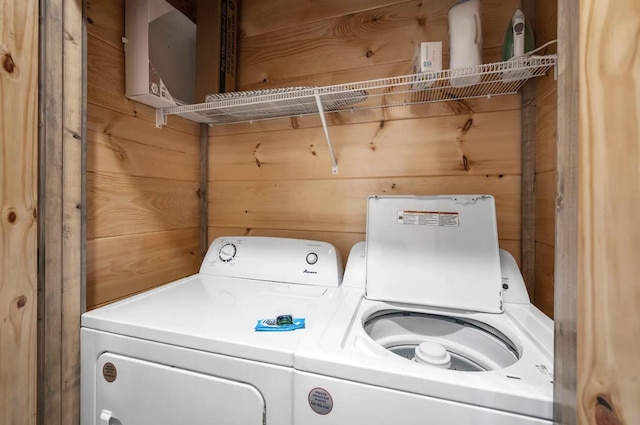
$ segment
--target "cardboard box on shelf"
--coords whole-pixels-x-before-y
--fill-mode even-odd
[[[196,61],[196,102],[204,102],[207,94],[231,92],[236,90],[238,0],[198,0],[197,7]]]
[[[442,70],[442,42],[422,42],[417,45],[414,53],[413,70],[413,74],[418,74],[434,72]],[[427,74],[424,79],[416,83],[412,87],[413,90],[422,90],[428,88],[433,84],[429,79]]]

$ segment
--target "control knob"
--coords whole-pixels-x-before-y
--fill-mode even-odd
[[[316,253],[312,252],[306,255],[306,261],[309,265],[313,265],[316,264],[318,260],[318,256]]]
[[[219,253],[219,259],[224,262],[229,262],[235,257],[237,250],[235,245],[231,243],[226,243],[220,248]]]

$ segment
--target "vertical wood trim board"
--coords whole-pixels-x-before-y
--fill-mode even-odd
[[[63,182],[62,205],[63,209],[62,226],[59,230],[62,234],[62,291],[60,295],[62,302],[62,317],[61,408],[61,425],[80,425],[80,316],[84,309],[85,277],[84,270],[85,242],[84,221],[86,205],[83,201],[86,135],[85,127],[86,111],[86,69],[84,65],[86,34],[84,26],[84,2],[80,1],[65,0],[63,22],[64,35],[63,42]],[[49,423],[45,418],[40,418],[42,424]]]
[[[636,425],[640,423],[640,358],[638,354],[640,329],[640,254],[640,226],[638,222],[640,202],[640,4],[637,0],[580,0],[579,49],[573,44],[574,51],[579,51],[579,89],[578,226],[578,288],[577,376],[578,424]],[[575,117],[570,122],[575,126]]]
[[[536,79],[535,156],[535,179],[534,183],[535,201],[535,218],[534,225],[536,253],[535,276],[534,304],[553,318],[553,271],[554,265],[555,227],[556,162],[557,106],[557,84],[552,71],[547,76]],[[557,38],[557,0],[537,0],[535,10],[535,26],[536,45],[540,46]],[[556,53],[557,45],[552,43],[539,54]],[[538,255],[537,249],[543,249],[542,255]]]
[[[82,2],[67,0],[49,0],[40,2],[40,95],[39,224],[39,266],[38,287],[39,295],[38,366],[38,424],[64,425],[79,423],[79,328],[82,305],[82,202],[83,78],[83,13]]]
[[[38,37],[38,1],[0,0],[0,98],[0,340],[0,424],[34,425],[36,421],[37,401],[36,377],[37,305],[37,193]]]
[[[63,259],[61,234],[63,209],[62,203],[63,191],[62,175],[63,171],[63,64],[63,6],[64,0],[51,0],[40,3],[40,76],[39,95],[40,99],[39,190],[39,232],[38,236],[39,254],[38,296],[40,321],[38,332],[38,419],[47,418],[50,423],[58,425],[62,418],[61,410],[62,356],[62,267]]]
[[[578,149],[578,40],[580,0],[558,0],[558,84],[557,173],[555,252],[554,323],[555,329],[554,366],[554,418],[556,423],[570,425],[576,424],[576,335],[577,317],[576,302],[578,279],[577,275],[578,259],[578,214],[577,169]]]
[[[534,190],[535,180],[536,148],[535,134],[536,116],[536,89],[535,80],[530,80],[523,87],[521,91],[522,110],[521,129],[521,151],[522,177],[521,184],[522,210],[521,227],[522,231],[521,242],[522,273],[530,298],[535,301],[535,194]],[[535,29],[535,0],[522,0],[522,8],[527,20],[527,25],[532,25]]]
[[[209,139],[208,132],[209,126],[205,124],[200,124],[200,155],[199,159],[200,163],[199,171],[200,175],[200,185],[198,190],[199,204],[200,242],[200,256],[203,261],[208,249],[208,227],[209,193],[208,189],[209,169]]]

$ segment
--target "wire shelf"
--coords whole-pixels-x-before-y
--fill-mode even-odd
[[[164,125],[168,115],[178,115],[193,121],[213,125],[247,122],[270,119],[364,109],[396,107],[414,104],[496,96],[516,93],[528,79],[544,75],[556,64],[557,55],[527,57],[472,67],[409,75],[321,87],[297,87],[228,93],[207,96],[207,103],[161,108],[157,110],[157,126]]]

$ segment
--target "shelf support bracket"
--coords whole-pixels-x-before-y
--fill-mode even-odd
[[[338,174],[338,167],[327,126],[326,119],[324,111],[318,90],[315,90],[314,96],[315,96],[319,114],[324,132],[328,147],[332,163],[332,174]]]
[[[164,113],[162,108],[156,108],[156,128],[161,128],[162,126],[167,124],[167,117]]]

